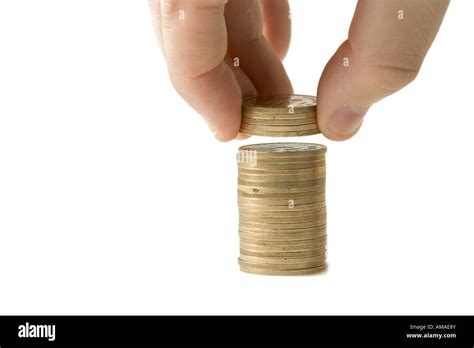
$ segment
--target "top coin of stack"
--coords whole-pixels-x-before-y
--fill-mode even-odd
[[[301,95],[278,95],[276,96],[255,96],[244,98],[242,102],[242,120],[240,133],[248,135],[282,137],[289,137],[309,135],[320,133],[317,122],[316,109],[316,97]]]

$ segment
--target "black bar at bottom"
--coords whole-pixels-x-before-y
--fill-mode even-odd
[[[40,346],[50,346],[82,344],[95,345],[113,344],[118,345],[175,344],[230,344],[313,345],[318,344],[333,345],[378,344],[424,346],[443,345],[464,347],[474,347],[474,316],[325,316],[282,317],[276,316],[188,316],[182,317],[172,316],[4,316],[0,318],[0,348],[29,345]]]

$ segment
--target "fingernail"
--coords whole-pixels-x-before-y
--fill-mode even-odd
[[[331,117],[329,123],[329,127],[333,132],[337,134],[346,135],[353,134],[361,125],[363,121],[364,117],[370,107],[365,106],[363,107],[352,107],[344,106],[335,111]]]

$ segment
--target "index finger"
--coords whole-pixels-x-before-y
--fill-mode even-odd
[[[239,85],[232,71],[224,61],[227,49],[227,36],[224,15],[225,0],[163,0],[160,7],[161,15],[161,32],[163,43],[163,49],[166,59],[171,80],[178,93],[198,112],[202,115],[213,130],[217,139],[224,141],[234,139],[238,134],[240,125],[241,103],[242,95]]]

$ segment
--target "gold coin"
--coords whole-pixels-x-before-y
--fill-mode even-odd
[[[252,186],[240,185],[239,183],[238,187],[238,191],[244,193],[257,195],[276,194],[281,194],[290,195],[294,193],[308,193],[312,192],[321,193],[321,194],[325,193],[325,185],[321,184],[316,186],[298,187],[263,187],[259,185],[258,187]]]
[[[291,264],[284,263],[280,264],[262,264],[249,262],[239,259],[239,265],[246,267],[252,267],[264,269],[281,270],[285,270],[300,269],[316,267],[324,265],[326,262],[326,260],[318,260],[314,261]]]
[[[327,242],[327,236],[323,236],[310,239],[301,240],[283,241],[272,241],[260,240],[252,238],[246,239],[248,238],[241,238],[241,241],[247,244],[252,244],[264,246],[266,245],[271,246],[279,246],[302,245],[315,245],[313,244],[321,245]]]
[[[262,204],[264,205],[253,204],[246,202],[239,202],[239,209],[245,212],[253,212],[257,213],[261,212],[270,213],[277,213],[291,211],[298,212],[307,211],[311,211],[325,207],[326,207],[326,201],[321,201],[316,203],[298,204],[289,205],[287,201],[285,205],[270,205]]]
[[[269,171],[264,171],[256,170],[252,172],[251,171],[239,170],[239,178],[246,180],[253,180],[276,181],[287,181],[308,180],[324,178],[326,177],[326,165],[321,167],[317,167],[311,168],[307,172],[289,171],[282,173],[273,173]]]
[[[242,103],[242,109],[247,109],[267,111],[271,108],[271,112],[278,110],[285,110],[292,109],[296,112],[308,111],[315,110],[317,102],[317,98],[313,96],[290,94],[285,95],[259,96],[252,96],[243,98]]]
[[[294,181],[296,182],[312,180],[317,180],[321,183],[326,183],[326,170],[325,165],[321,167],[313,167],[311,172],[306,170],[311,168],[303,168],[301,172],[298,170],[293,171],[285,170],[287,172],[282,174],[282,170],[277,169],[275,170],[279,172],[274,174],[272,170],[267,170],[257,169],[252,171],[246,168],[238,171],[238,180],[243,180],[257,182],[284,182],[288,181],[290,182]]]
[[[300,264],[309,263],[316,263],[320,265],[326,262],[326,255],[317,256],[295,257],[265,257],[245,255],[240,255],[239,259],[245,262],[251,263],[257,265],[291,265],[295,268],[301,268]]]
[[[269,169],[253,167],[239,167],[238,170],[239,175],[270,176],[289,176],[317,174],[321,173],[326,172],[326,165],[318,166],[307,168],[287,169],[283,169],[273,168]]]
[[[256,175],[244,173],[240,173],[238,181],[244,181],[256,183],[274,183],[278,184],[282,182],[295,182],[299,183],[303,181],[314,181],[325,182],[326,177],[325,173],[312,173],[304,175],[299,174],[291,175],[271,175],[267,173],[259,173]]]
[[[316,252],[320,251],[325,248],[325,244],[318,246],[313,245],[303,246],[258,246],[247,244],[240,242],[240,249],[251,252],[274,253],[280,252],[284,253],[295,252],[302,252],[306,251],[308,252],[312,251]]]
[[[280,247],[301,246],[305,246],[309,247],[309,246],[317,248],[318,247],[326,244],[327,240],[327,235],[319,237],[310,239],[289,241],[263,241],[252,238],[250,239],[241,238],[241,243],[247,246],[254,247],[262,247],[262,248],[266,246],[271,247]]]
[[[272,211],[263,211],[249,210],[241,208],[239,210],[239,216],[247,219],[258,218],[258,217],[265,218],[283,218],[302,217],[319,215],[327,212],[326,207],[323,207],[310,210],[301,210],[301,211],[290,209],[283,211],[276,212]]]
[[[239,164],[239,171],[241,171],[249,173],[262,171],[285,170],[292,171],[293,173],[297,173],[299,169],[304,169],[325,167],[326,165],[325,160],[318,160],[316,161],[311,161],[289,162],[280,162],[276,161],[272,163],[263,163],[258,161],[253,164],[249,163],[250,164],[244,163]]]
[[[321,133],[319,129],[314,129],[303,131],[283,131],[279,132],[275,131],[270,132],[268,131],[260,131],[243,128],[241,128],[240,131],[241,134],[253,136],[257,136],[280,137],[288,137],[307,136]]]
[[[239,148],[240,151],[255,151],[259,154],[268,154],[270,155],[281,154],[285,156],[293,155],[298,156],[315,153],[326,153],[328,148],[324,145],[312,143],[298,142],[281,142],[279,143],[265,143],[245,145]]]
[[[317,124],[317,121],[314,115],[309,117],[297,117],[299,118],[294,117],[282,118],[273,117],[272,119],[266,118],[253,118],[247,115],[241,119],[241,125],[251,126],[249,128],[253,126],[263,126],[267,124],[270,119],[273,126],[293,126],[313,124]]]
[[[245,168],[248,167],[252,168],[258,166],[258,164],[265,166],[265,164],[286,163],[305,162],[318,162],[317,165],[322,163],[318,161],[325,161],[325,155],[303,156],[276,156],[272,157],[268,156],[261,156],[258,154],[249,154],[242,152],[236,155],[238,165]]]
[[[280,205],[274,204],[279,202],[274,200],[267,203],[264,201],[260,204],[257,202],[247,202],[239,200],[238,205],[240,210],[241,209],[248,211],[252,211],[259,212],[259,211],[266,212],[274,212],[276,213],[281,212],[285,212],[289,210],[294,211],[302,211],[309,210],[318,209],[326,205],[324,199],[315,202],[301,203],[294,203],[293,205],[289,205],[287,200],[285,201]]]
[[[284,224],[291,227],[283,228],[278,228],[283,224],[264,224],[264,227],[260,227],[260,225],[252,224],[243,224],[239,223],[239,231],[246,233],[259,234],[282,235],[284,234],[291,235],[299,233],[305,233],[325,231],[327,227],[326,223],[323,221],[318,223],[317,225],[309,226],[305,226],[301,227],[302,223],[290,224]],[[278,226],[275,229],[274,226]]]
[[[271,132],[275,131],[279,132],[296,131],[303,131],[314,130],[318,129],[318,125],[315,122],[307,124],[299,125],[291,124],[293,125],[274,125],[270,122],[266,122],[265,124],[259,124],[241,123],[241,129],[245,129],[253,131],[260,131]]]
[[[285,180],[287,181],[281,180],[277,181],[261,180],[250,180],[239,178],[238,183],[239,185],[253,187],[281,188],[290,188],[305,187],[309,187],[320,186],[325,184],[326,180],[325,178],[312,179],[308,180],[291,180],[293,181]]]
[[[325,261],[321,262],[308,262],[291,265],[285,264],[255,264],[250,262],[242,261],[244,260],[239,260],[239,264],[244,267],[252,267],[261,269],[278,270],[282,271],[289,270],[318,267],[323,265],[327,263]]]
[[[243,158],[250,157],[248,158],[256,157],[262,160],[269,159],[273,159],[288,158],[292,160],[297,160],[301,161],[307,159],[324,159],[326,156],[326,152],[322,151],[307,151],[302,153],[294,152],[267,152],[255,150],[247,150],[240,148],[236,155],[237,155],[237,158]]]
[[[269,242],[294,242],[298,241],[300,242],[304,241],[308,241],[325,237],[327,238],[327,234],[325,230],[318,232],[305,233],[285,234],[259,234],[243,232],[239,232],[239,237],[243,242],[252,244],[253,241],[257,244]]]
[[[281,199],[285,199],[287,204],[291,204],[290,200],[296,201],[297,199],[301,199],[301,204],[303,199],[310,199],[306,202],[311,202],[313,203],[320,200],[325,196],[325,189],[324,185],[321,185],[315,189],[317,190],[311,190],[299,192],[261,192],[258,188],[255,190],[253,189],[244,191],[242,190],[238,190],[238,199],[244,201],[249,200],[249,201],[262,199],[264,200]]]
[[[239,233],[239,237],[246,242],[253,241],[257,242],[280,241],[302,241],[310,239],[318,238],[319,237],[326,236],[326,231],[323,231],[319,233],[300,234],[288,235],[273,235],[275,234],[269,235],[257,235],[249,233],[245,233],[241,232]]]
[[[326,262],[326,255],[317,256],[295,257],[266,257],[256,256],[244,255],[240,255],[239,258],[246,262],[258,264],[295,264],[309,262]]]
[[[293,212],[293,214],[282,214],[284,213],[276,214],[272,213],[272,214],[265,213],[257,214],[248,213],[240,211],[239,214],[240,221],[261,222],[279,223],[288,222],[295,223],[302,222],[306,222],[318,220],[325,218],[327,214],[326,210],[321,210],[319,211],[315,211],[309,214],[305,211],[301,212]],[[304,216],[300,214],[305,213]]]
[[[308,210],[311,206],[311,204],[318,206],[325,205],[325,194],[296,198],[297,197],[290,198],[290,196],[287,196],[288,198],[261,197],[257,196],[253,198],[245,197],[241,197],[242,192],[238,192],[238,206],[244,209],[267,210],[272,210],[285,211],[289,209],[304,210]]]
[[[325,145],[313,143],[303,142],[272,142],[270,143],[263,143],[243,145],[238,149],[243,150],[253,150],[259,152],[257,153],[270,154],[281,153],[287,155],[291,154],[300,155],[311,153],[327,153],[327,148]]]
[[[304,257],[323,256],[326,254],[326,243],[319,246],[310,245],[306,246],[302,245],[280,246],[270,246],[266,247],[262,246],[244,245],[241,244],[240,247],[241,253],[245,254],[245,252],[258,253],[260,255],[251,255],[249,256],[271,257],[294,257],[293,253],[304,252],[312,252],[312,254]],[[269,256],[268,253],[274,254],[273,256]],[[284,256],[280,253],[286,254]]]
[[[286,199],[289,204],[288,200],[296,201],[298,199],[305,199],[312,198],[314,203],[317,198],[325,195],[325,185],[319,185],[308,190],[304,190],[297,192],[264,192],[257,188],[247,187],[245,190],[241,189],[237,189],[239,200],[256,199]]]
[[[288,243],[292,244],[297,243],[310,243],[321,238],[327,238],[326,230],[317,234],[313,233],[306,236],[302,238],[298,238],[297,235],[285,235],[285,239],[269,239],[267,235],[256,235],[249,233],[239,233],[240,240],[245,243],[250,244],[265,245],[269,243],[277,243],[281,244]]]
[[[307,251],[285,252],[263,251],[249,251],[244,249],[240,249],[240,255],[256,256],[261,257],[281,257],[279,258],[288,257],[315,257],[319,256],[326,255],[326,247]]]
[[[280,270],[264,269],[252,267],[248,267],[240,265],[240,270],[243,272],[252,274],[265,275],[308,275],[320,273],[324,272],[328,269],[326,263],[325,265],[318,267],[304,269],[292,270]]]
[[[325,210],[309,215],[298,216],[278,215],[273,214],[272,216],[265,215],[265,216],[248,215],[241,213],[239,215],[241,223],[258,223],[281,224],[294,224],[325,221],[327,214]]]
[[[325,178],[313,179],[309,180],[283,181],[284,180],[276,181],[254,180],[255,179],[249,180],[244,179],[239,177],[238,184],[243,186],[258,187],[288,188],[305,187],[320,186],[326,183]]]
[[[308,222],[288,223],[283,224],[261,223],[254,223],[243,221],[239,221],[239,231],[250,233],[273,234],[290,234],[299,232],[304,233],[316,230],[320,230],[326,227],[326,219],[321,219]]]
[[[242,123],[240,127],[241,129],[245,129],[253,131],[274,132],[301,131],[305,131],[318,129],[318,124],[314,121],[310,123],[305,124],[301,124],[281,125],[274,125],[272,120],[272,122],[265,122],[265,124]]]
[[[318,216],[318,217],[310,219],[308,217],[307,222],[298,221],[301,219],[297,218],[292,219],[293,222],[286,221],[280,223],[276,222],[272,222],[263,219],[258,221],[255,220],[251,221],[247,221],[240,218],[239,225],[241,227],[253,228],[268,229],[278,230],[291,229],[298,229],[315,227],[319,227],[326,224],[326,216]]]
[[[292,206],[288,206],[288,204],[284,205],[277,205],[261,204],[261,205],[242,202],[238,203],[239,208],[245,211],[258,212],[274,213],[292,211],[296,212],[317,209],[319,209],[325,206],[324,199],[319,202],[309,203],[305,204],[301,204]]]
[[[246,240],[265,241],[288,241],[305,240],[318,238],[327,236],[326,228],[321,228],[321,229],[308,232],[287,232],[289,231],[272,232],[264,231],[266,232],[257,231],[253,231],[243,230],[239,229],[239,235],[242,239]]]
[[[325,160],[320,160],[318,161],[310,161],[288,162],[283,162],[275,161],[271,163],[265,163],[256,161],[252,163],[244,164],[239,164],[238,169],[238,174],[269,176],[281,175],[282,176],[306,175],[315,174],[326,173],[326,165]]]
[[[306,257],[326,259],[327,257],[327,253],[326,246],[323,247],[304,250],[299,250],[295,251],[293,250],[285,251],[268,249],[270,250],[253,250],[240,247],[240,257],[249,256],[263,258],[272,258],[283,259],[288,258],[292,259],[297,258],[302,258]]]
[[[317,122],[317,118],[314,112],[304,112],[289,114],[291,113],[263,113],[259,111],[252,111],[248,109],[242,114],[242,124],[249,120],[265,123],[283,120],[286,121],[311,119],[313,122]]]
[[[313,198],[313,204],[317,198],[324,198],[326,189],[325,184],[320,184],[316,186],[288,187],[268,186],[262,185],[238,185],[238,197],[239,201],[251,203],[252,199],[256,200],[259,199],[267,200],[278,199],[286,199],[286,203],[290,205],[296,202],[289,202],[289,200],[296,201],[299,197],[300,199],[307,198]]]
[[[276,193],[278,192],[269,193],[255,192],[251,192],[238,190],[238,202],[244,204],[269,205],[285,205],[289,207],[294,206],[297,204],[313,203],[317,203],[321,202],[325,200],[325,190],[321,189],[320,191],[297,192],[289,193]]]
[[[279,164],[278,162],[268,163],[262,163],[258,166],[258,161],[256,161],[247,165],[243,164],[238,166],[238,173],[250,174],[259,175],[289,175],[304,174],[317,173],[320,171],[326,171],[326,165],[325,160],[320,160],[318,161],[309,161],[291,162],[287,162]],[[310,166],[299,168],[298,165],[307,163],[310,162]],[[286,165],[286,167],[281,167],[282,165]],[[292,166],[296,164],[296,167]]]

